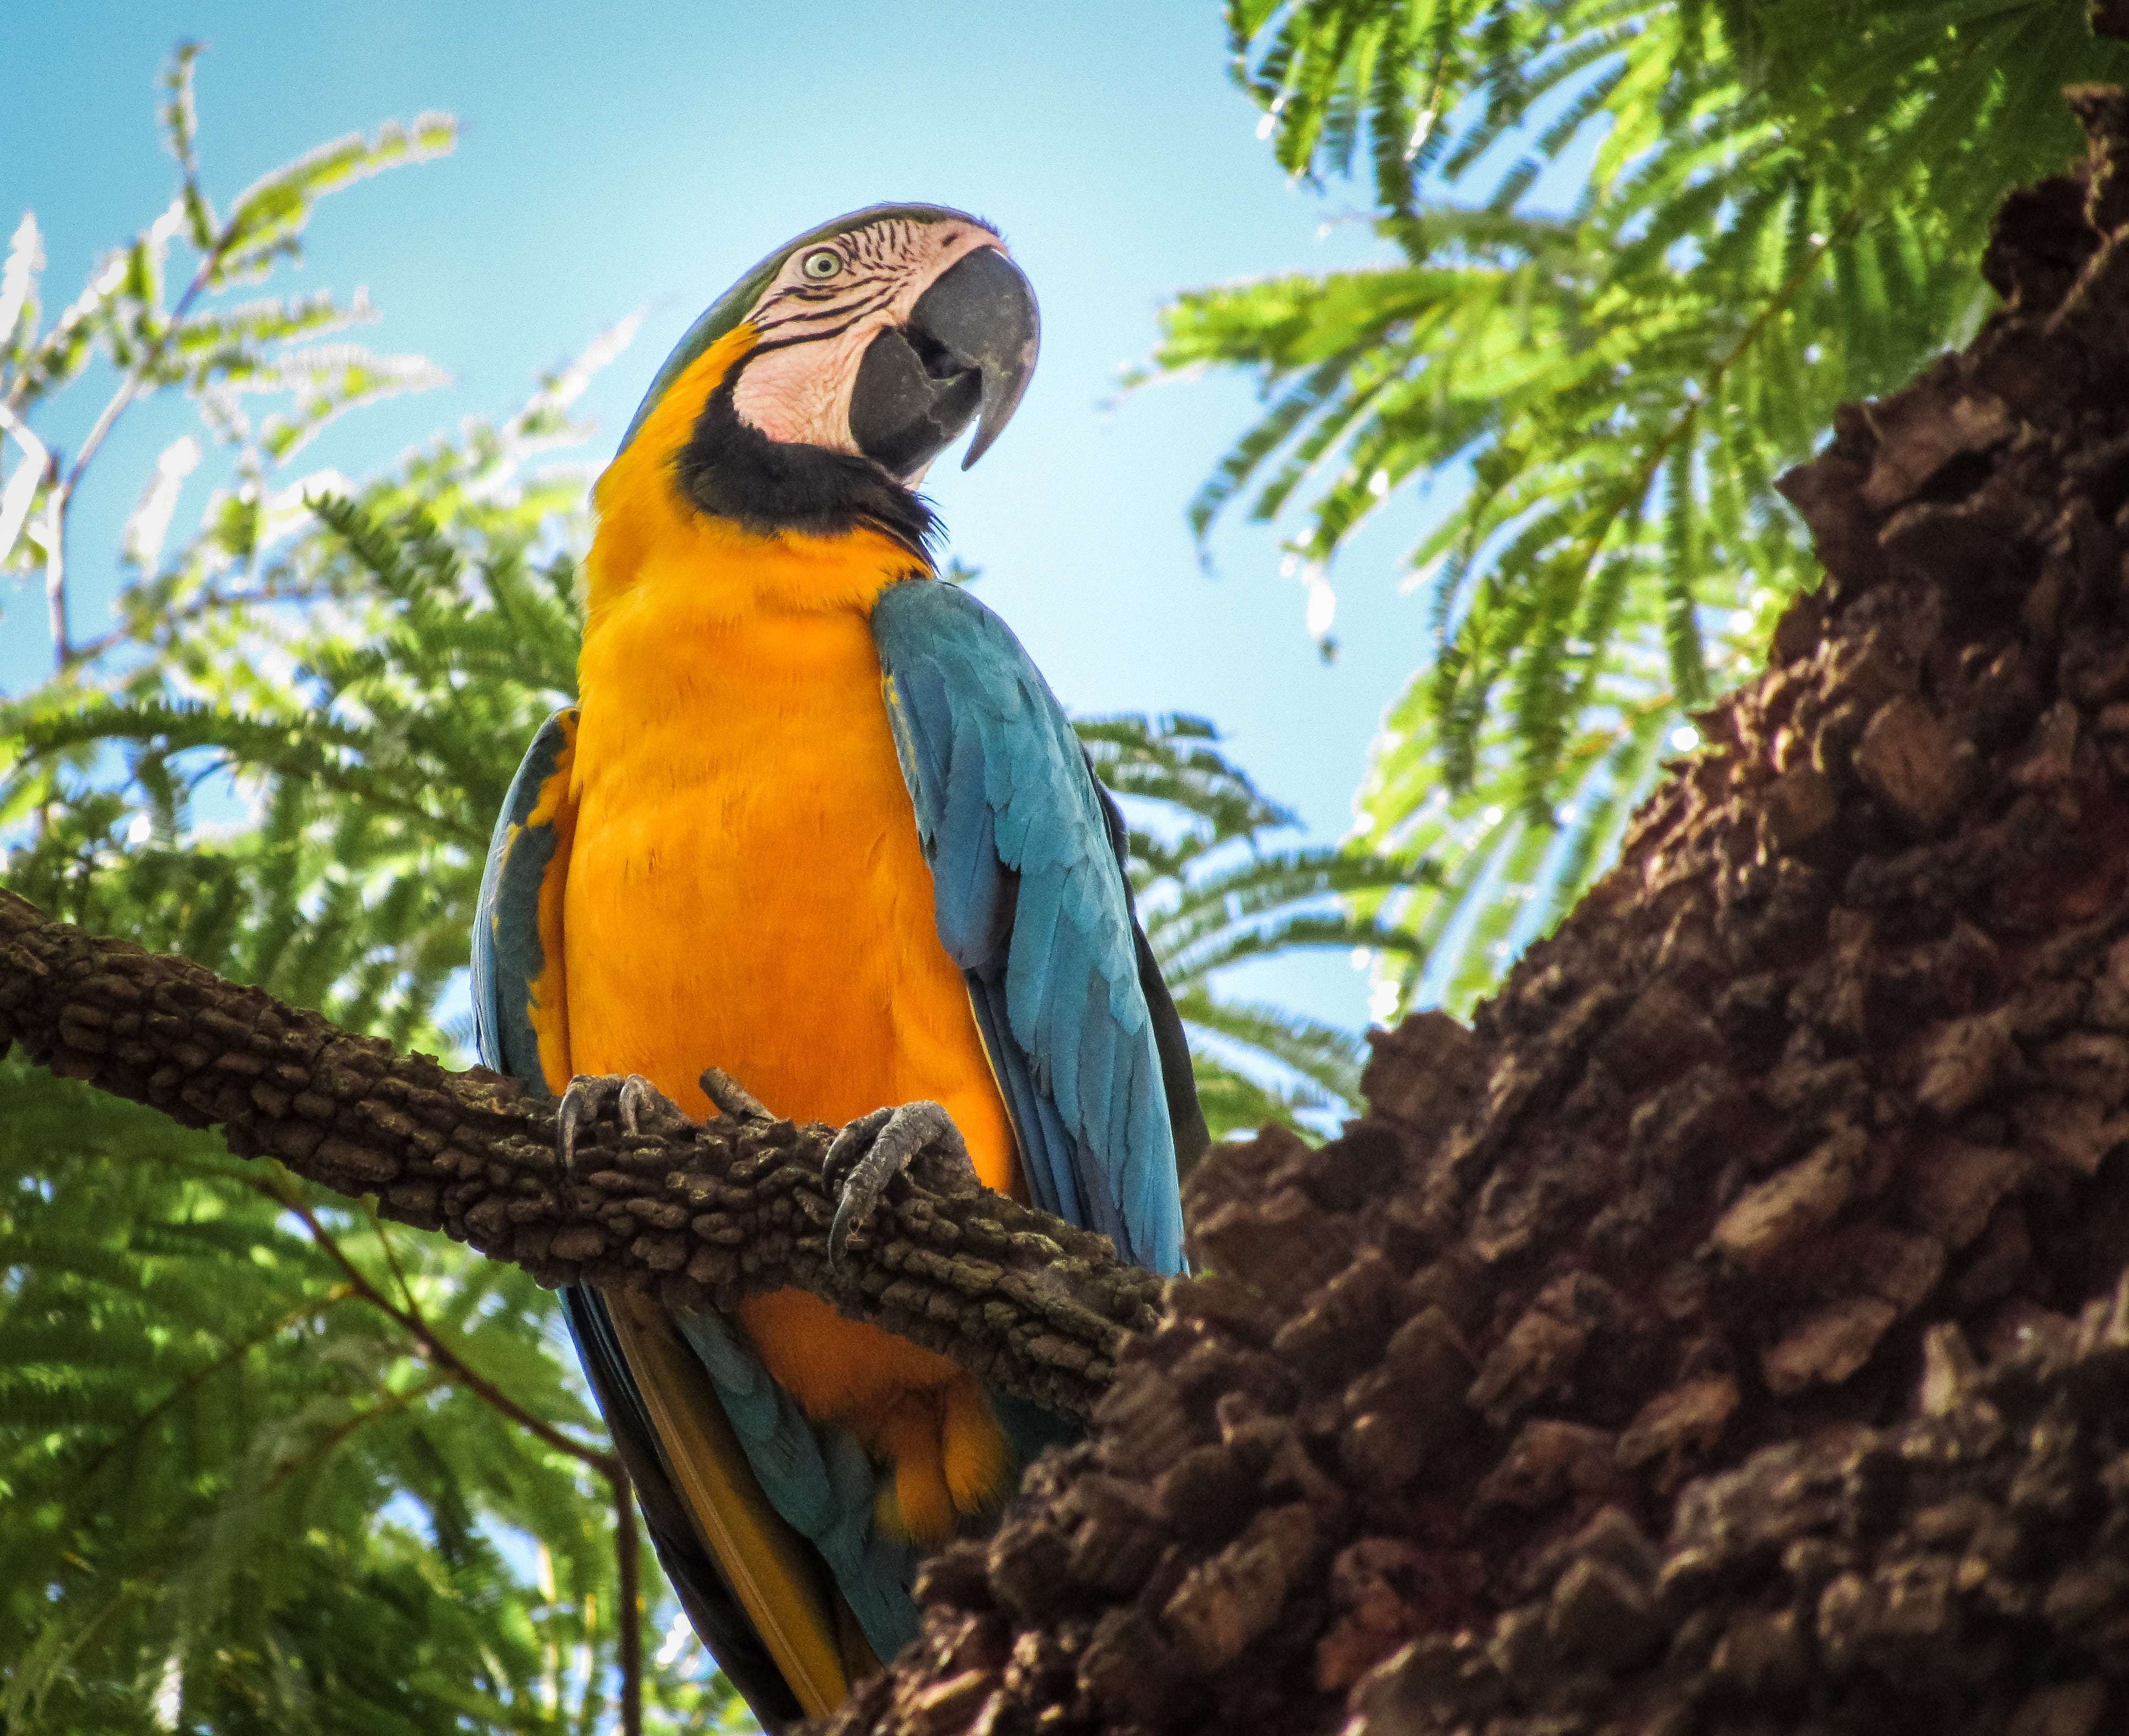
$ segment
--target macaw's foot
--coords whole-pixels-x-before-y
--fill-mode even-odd
[[[617,1101],[622,1128],[631,1134],[643,1132],[648,1124],[657,1130],[674,1132],[693,1125],[688,1115],[641,1075],[579,1075],[574,1077],[563,1095],[557,1112],[558,1148],[564,1174],[572,1169],[576,1138],[608,1102]]]
[[[936,1101],[922,1101],[889,1109],[879,1109],[848,1124],[836,1138],[824,1163],[824,1179],[829,1190],[840,1196],[829,1234],[828,1249],[831,1267],[838,1263],[849,1234],[873,1211],[893,1177],[903,1171],[922,1149],[936,1144],[950,1161],[966,1172],[971,1187],[982,1187],[960,1131],[944,1107]]]

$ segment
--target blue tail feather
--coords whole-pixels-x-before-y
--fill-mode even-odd
[[[675,1322],[710,1377],[764,1494],[779,1515],[817,1548],[878,1656],[890,1658],[915,1634],[918,1621],[910,1593],[920,1553],[912,1543],[885,1535],[876,1521],[884,1469],[874,1463],[849,1429],[808,1420],[793,1397],[774,1382],[757,1358],[721,1318],[704,1312],[675,1312]]]

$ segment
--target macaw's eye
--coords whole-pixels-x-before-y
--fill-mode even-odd
[[[815,250],[806,256],[801,266],[802,273],[810,280],[822,281],[834,278],[843,270],[843,262],[839,254],[832,249],[823,248]]]

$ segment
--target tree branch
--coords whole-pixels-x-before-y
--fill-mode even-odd
[[[1160,1281],[1117,1259],[1107,1241],[988,1191],[969,1191],[936,1153],[922,1155],[831,1270],[825,1242],[835,1203],[822,1183],[822,1163],[836,1130],[770,1120],[678,1124],[626,1136],[608,1112],[580,1139],[574,1175],[560,1171],[552,1103],[483,1068],[455,1074],[425,1055],[407,1056],[186,961],[87,933],[0,892],[0,1034],[55,1072],[161,1109],[188,1126],[218,1125],[237,1154],[278,1158],[293,1172],[352,1197],[375,1195],[381,1215],[453,1237],[524,1268],[542,1283],[649,1287],[674,1304],[732,1310],[742,1294],[792,1286],[959,1360],[993,1384],[1062,1414],[1084,1416],[1107,1383],[1125,1339],[1154,1322]]]

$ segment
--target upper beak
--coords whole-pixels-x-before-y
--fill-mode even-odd
[[[911,327],[939,344],[961,366],[980,373],[981,396],[977,429],[963,459],[963,469],[971,467],[993,444],[1012,415],[1034,372],[1039,350],[1040,317],[1033,287],[1016,263],[1000,250],[986,246],[964,257],[923,293],[912,309]]]
[[[989,448],[1013,413],[1033,373],[1039,347],[1040,322],[1035,293],[1026,277],[1003,252],[987,245],[960,259],[919,296],[904,326],[881,333],[869,347],[860,367],[851,403],[851,431],[860,448],[898,476],[914,475],[975,417],[977,428],[963,463],[965,470]]]

